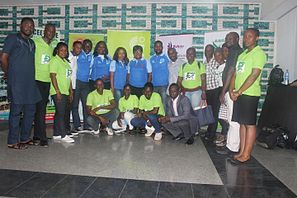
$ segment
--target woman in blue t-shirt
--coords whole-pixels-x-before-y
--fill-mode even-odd
[[[108,55],[108,49],[106,43],[103,41],[99,41],[96,45],[93,53],[94,57],[92,62],[91,65],[91,76],[90,85],[91,91],[95,89],[94,84],[95,81],[100,78],[101,79],[103,80],[105,89],[110,89],[110,71],[109,73],[110,67],[111,59]]]
[[[113,92],[116,102],[118,102],[123,93],[123,89],[125,85],[128,81],[128,68],[129,58],[128,60],[126,49],[122,47],[118,47],[115,52],[113,58],[113,60],[110,65],[110,77],[111,91]]]

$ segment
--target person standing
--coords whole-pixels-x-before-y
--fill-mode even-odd
[[[169,75],[169,85],[171,85],[173,83],[177,83],[178,76],[178,72],[180,68],[185,62],[183,59],[179,58],[177,52],[175,48],[168,48],[167,55],[168,53],[169,61],[168,65]]]
[[[72,68],[71,70],[70,64],[68,60],[68,45],[62,42],[59,42],[54,50],[53,57],[50,62],[50,73],[51,81],[50,94],[53,99],[55,106],[54,127],[54,131],[53,140],[60,140],[66,143],[73,143],[75,139],[73,139],[67,135],[67,131],[66,127],[68,126],[70,110],[69,106],[72,101],[73,97],[72,85],[71,80]]]
[[[167,96],[166,93],[168,85],[169,74],[168,65],[169,60],[167,56],[163,53],[163,44],[162,42],[158,40],[159,41],[155,41],[154,46],[155,55],[151,56],[150,61],[152,68],[152,82],[154,86],[154,92],[159,93],[162,99],[162,103],[165,104]]]
[[[75,132],[78,132],[82,130],[87,130],[90,128],[89,127],[86,120],[88,115],[87,113],[86,104],[87,97],[90,91],[89,84],[90,73],[91,67],[91,63],[93,59],[93,53],[91,52],[92,48],[92,43],[89,39],[85,39],[82,44],[82,50],[79,54],[77,58],[76,84],[73,101],[72,108],[73,123]],[[81,119],[78,112],[80,101],[81,101],[83,113],[83,129],[81,126]]]
[[[143,49],[141,46],[137,45],[133,47],[133,53],[134,57],[129,63],[128,69],[129,79],[129,83],[131,86],[131,93],[135,95],[139,98],[140,98],[143,93],[143,89],[145,84],[152,81],[152,68],[150,62],[142,57],[143,53]]]
[[[239,55],[236,66],[236,72],[233,74],[230,85],[229,92],[231,98],[234,102],[234,106],[232,120],[240,124],[240,150],[239,154],[235,155],[234,159],[236,163],[244,163],[250,159],[253,148],[256,138],[256,127],[257,113],[258,103],[261,93],[260,81],[263,68],[267,61],[267,57],[265,53],[257,43],[259,39],[259,30],[254,28],[247,28],[244,33],[244,43],[247,49]]]
[[[240,140],[239,135],[239,125],[236,121],[232,121],[233,107],[233,102],[230,97],[230,95],[226,92],[228,92],[231,80],[232,77],[235,72],[235,69],[238,56],[242,53],[242,49],[239,44],[239,37],[238,33],[234,32],[231,32],[226,35],[225,40],[225,44],[228,48],[228,55],[226,59],[226,62],[225,67],[223,71],[222,77],[223,83],[223,87],[219,97],[220,97],[220,100],[221,104],[227,103],[228,109],[228,115],[229,129],[227,135],[227,142],[226,147],[223,147],[217,150],[218,153],[223,154],[229,154],[233,155],[235,153],[239,151],[239,144]]]
[[[49,63],[52,57],[54,48],[56,46],[52,46],[53,42],[52,42],[56,34],[56,27],[52,24],[46,24],[45,26],[44,33],[43,37],[40,37],[34,40],[36,48],[35,53],[35,80],[42,98],[43,99],[36,104],[36,111],[34,121],[34,134],[33,138],[34,144],[46,147],[48,146],[48,142],[46,134],[46,122],[45,124],[46,107],[49,99],[50,81]]]
[[[186,144],[190,145],[194,143],[194,135],[197,130],[197,119],[194,111],[188,98],[180,93],[180,89],[176,83],[170,84],[169,91],[170,99],[168,99],[166,104],[167,106],[167,111],[166,116],[159,118],[159,120],[162,124],[162,126],[174,136],[173,140],[180,140],[184,138],[186,139]]]
[[[206,60],[204,63],[206,67],[206,87],[207,105],[211,105],[214,118],[215,122],[211,124],[209,124],[207,130],[205,138],[205,140],[210,141],[212,142],[215,138],[218,125],[218,116],[220,105],[219,95],[221,90],[219,83],[219,79],[217,69],[218,71],[219,64],[214,58],[214,47],[210,44],[205,47],[205,54]]]
[[[190,100],[193,108],[196,108],[200,106],[201,99],[202,100],[206,100],[206,83],[205,64],[201,63],[196,60],[196,49],[192,47],[190,47],[189,49],[188,47],[186,54],[187,60],[188,62],[182,65],[180,68],[178,75],[178,84],[182,89],[182,90],[185,94]]]
[[[8,100],[10,101],[9,130],[7,142],[8,148],[17,149],[24,149],[28,148],[27,145],[32,145],[33,141],[30,138],[33,120],[36,108],[36,103],[42,99],[35,80],[35,70],[34,66],[35,46],[34,42],[30,38],[34,30],[34,22],[32,18],[25,17],[21,19],[20,32],[16,34],[10,34],[5,38],[2,56],[2,69],[7,77],[8,83]],[[22,122],[21,119],[21,114],[23,114]]]

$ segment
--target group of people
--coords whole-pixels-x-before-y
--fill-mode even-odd
[[[193,144],[195,135],[200,127],[196,117],[195,110],[200,108],[205,102],[212,107],[215,122],[209,125],[204,140],[214,142],[221,148],[219,152],[238,152],[234,157],[234,161],[243,162],[249,160],[256,133],[256,120],[257,106],[260,94],[260,74],[266,60],[266,55],[257,44],[259,33],[258,29],[249,28],[244,33],[244,43],[247,49],[243,51],[239,44],[239,35],[231,31],[226,37],[226,41],[222,48],[215,48],[211,45],[205,46],[205,55],[206,59],[203,63],[196,60],[196,49],[191,47],[186,50],[186,60],[178,58],[176,49],[169,48],[166,55],[163,51],[163,43],[159,41],[154,41],[154,54],[147,61],[143,56],[143,48],[139,44],[133,47],[133,59],[129,61],[125,47],[118,47],[113,56],[109,56],[107,44],[103,41],[99,41],[93,49],[93,44],[89,39],[74,42],[71,50],[65,42],[60,42],[54,47],[52,41],[56,32],[54,24],[45,24],[44,36],[34,40],[30,39],[34,29],[34,21],[30,18],[23,18],[20,25],[20,33],[8,35],[4,43],[2,59],[2,68],[8,78],[8,95],[10,102],[8,148],[19,149],[25,149],[30,145],[48,146],[45,118],[47,103],[50,95],[54,102],[55,108],[53,139],[68,143],[74,143],[73,137],[84,131],[88,131],[94,134],[98,134],[104,131],[109,135],[125,133],[136,129],[147,137],[154,136],[154,140],[158,141],[162,139],[162,132],[167,131],[173,135],[173,139],[178,140],[184,139],[186,144]],[[78,112],[80,101],[83,109],[83,125]],[[216,136],[218,122],[222,127],[222,133]],[[31,140],[31,129],[34,121],[34,134]],[[73,127],[70,127],[70,112],[73,119]]]

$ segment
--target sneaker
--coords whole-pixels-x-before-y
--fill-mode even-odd
[[[225,141],[225,136],[223,135],[218,135],[215,141],[216,145],[217,144],[221,143]]]
[[[94,135],[98,135],[100,133],[100,129],[96,130],[91,130],[90,132]]]
[[[71,135],[76,136],[80,135],[79,134],[79,132],[75,130],[76,131],[72,131],[71,134]]]
[[[75,128],[75,130],[76,132],[83,131],[83,128],[82,127],[79,127]]]
[[[114,130],[114,133],[117,135],[119,135],[126,131],[126,129],[120,129],[118,130]]]
[[[72,138],[75,136],[71,133],[67,133],[67,137],[68,135],[71,139]]]
[[[46,140],[41,140],[39,146],[46,147],[48,147],[48,141]]]
[[[106,131],[109,136],[112,136],[113,134],[113,130],[110,128],[106,128]]]
[[[146,134],[145,132],[145,137],[149,137],[155,132],[153,130],[149,129],[148,128]]]
[[[53,139],[56,140],[61,140],[61,135],[55,136],[54,134]]]
[[[62,141],[66,143],[74,143],[74,139],[73,139],[67,135],[63,138],[61,138],[61,142]]]
[[[162,138],[162,133],[156,133],[154,137],[155,142],[156,141],[160,141]]]

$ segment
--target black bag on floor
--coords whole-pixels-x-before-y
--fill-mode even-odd
[[[286,128],[278,126],[275,126],[271,128],[267,127],[263,127],[259,134],[257,138],[257,144],[267,149],[272,149],[276,147],[274,146],[277,146],[281,148],[289,148],[289,140],[288,135],[289,131]]]
[[[271,71],[269,77],[268,84],[271,85],[281,85],[281,83],[282,83],[284,79],[283,80],[284,73],[282,69],[278,67],[280,66],[278,65],[276,65]]]

